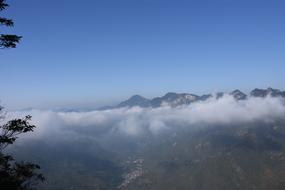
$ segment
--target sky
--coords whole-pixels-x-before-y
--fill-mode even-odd
[[[8,108],[19,109],[30,107],[41,108],[88,108],[111,104],[125,99],[134,94],[139,94],[149,98],[162,95],[169,91],[178,92],[189,92],[199,94],[220,91],[230,91],[238,88],[246,92],[257,87],[262,88],[273,87],[285,90],[285,62],[285,27],[284,23],[285,15],[285,2],[281,0],[91,0],[76,1],[66,0],[51,0],[47,1],[31,0],[9,0],[10,8],[0,14],[15,20],[15,27],[7,29],[1,28],[0,32],[22,35],[23,39],[17,48],[0,51],[1,84],[0,95],[1,104]]]

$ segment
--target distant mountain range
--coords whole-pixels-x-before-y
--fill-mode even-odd
[[[132,107],[136,106],[145,108],[149,107],[156,108],[165,105],[169,105],[173,107],[179,106],[182,105],[188,105],[194,102],[200,101],[204,101],[208,99],[213,97],[217,98],[217,99],[222,97],[227,94],[232,96],[238,101],[247,99],[249,97],[264,97],[268,96],[277,97],[285,97],[285,91],[282,91],[278,89],[269,88],[265,89],[261,89],[255,88],[257,89],[252,90],[249,95],[248,95],[237,89],[229,93],[220,92],[215,94],[209,94],[201,95],[201,96],[189,93],[178,93],[170,92],[161,97],[156,97],[152,99],[148,99],[139,95],[135,95],[124,101],[115,106],[107,106],[100,109],[109,109],[127,107]]]

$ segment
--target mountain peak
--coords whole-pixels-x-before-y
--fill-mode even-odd
[[[274,89],[270,87],[266,88],[268,89],[259,89],[257,88],[252,91],[251,90],[251,94],[250,92],[251,96],[256,97],[265,97],[269,95],[275,97],[285,97],[285,91],[282,91],[278,89]]]
[[[169,92],[165,94],[162,98],[166,100],[172,100],[178,97],[180,95],[178,94],[173,92]]]
[[[235,90],[229,94],[231,95],[237,100],[245,100],[247,97],[247,95],[242,92],[238,89]]]
[[[198,100],[199,98],[199,96],[193,94],[185,93],[179,93],[169,92],[164,95],[165,96],[153,98],[151,101],[151,106],[154,107],[158,107],[164,104],[168,104],[168,105],[173,107],[186,104],[189,104],[193,102]]]
[[[136,106],[143,107],[149,107],[150,105],[150,100],[147,99],[139,95],[135,95],[131,97],[127,100],[120,103],[117,107],[132,107]]]
[[[242,93],[239,89],[237,89],[233,91],[232,90],[231,94]]]
[[[134,95],[130,97],[129,100],[145,100],[147,99],[142,96],[138,95]]]
[[[267,96],[267,90],[256,88],[255,89],[251,91],[250,95],[254,97],[263,97]]]

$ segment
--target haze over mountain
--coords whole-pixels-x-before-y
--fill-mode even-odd
[[[284,92],[276,89],[256,89],[246,96],[240,91],[236,90],[230,93],[219,93],[215,95],[204,95],[200,96],[186,93],[168,93],[164,96],[149,100],[137,95],[115,107],[103,110],[85,111],[57,111],[27,110],[6,113],[8,118],[21,117],[28,114],[33,115],[33,121],[38,127],[32,135],[22,137],[11,151],[20,158],[34,161],[43,166],[43,171],[49,182],[39,188],[44,190],[79,189],[90,190],[94,189],[127,190],[135,189],[140,190],[198,190],[219,189],[236,190],[242,189],[249,190],[283,190],[285,186],[284,174],[285,168],[285,101]]]

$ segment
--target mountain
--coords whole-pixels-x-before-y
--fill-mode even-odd
[[[276,190],[281,190],[285,188],[285,183],[284,179],[285,171],[285,136],[284,123],[278,125],[274,124],[263,124],[257,123],[253,125],[247,125],[223,126],[179,132],[180,131],[172,132],[176,135],[169,135],[160,137],[160,141],[155,139],[151,142],[140,153],[140,158],[143,159],[143,174],[136,179],[130,182],[127,189],[146,190],[150,189],[161,190],[170,190],[174,189],[185,190],[193,189],[204,190],[219,190],[223,189],[230,190],[265,190],[269,189]]]
[[[224,92],[219,92],[215,94],[216,99],[222,98],[225,94]]]
[[[150,107],[151,103],[150,105],[150,100],[147,99],[139,95],[135,95],[133,96],[127,100],[120,103],[117,107],[132,107],[136,106],[143,107]]]
[[[122,102],[116,106],[116,108],[127,107],[132,107],[137,106],[145,108],[148,107],[159,107],[165,104],[169,105],[173,107],[181,105],[186,105],[196,101],[200,100],[200,97],[196,95],[192,94],[182,93],[176,93],[170,92],[161,97],[157,97],[150,100],[138,95],[135,95],[130,98],[127,100]],[[203,99],[206,99],[210,97],[210,95],[207,95],[203,96]]]
[[[165,104],[167,104],[173,107],[186,104],[186,105],[196,101],[199,100],[199,96],[192,94],[182,93],[180,94],[176,93],[170,92],[164,95],[165,96],[155,98],[151,100],[151,106],[154,107],[159,107]]]
[[[199,97],[200,102],[201,101],[204,101],[208,99],[213,97],[213,95],[211,94],[205,94],[207,95],[203,95]]]
[[[237,90],[234,91],[229,94],[231,95],[237,100],[245,100],[247,97],[247,95],[242,92],[241,91],[237,89]]]
[[[254,89],[253,91],[251,91],[250,95],[254,97],[265,97],[269,95],[273,97],[285,97],[285,91],[281,91],[278,89],[269,88],[265,89],[259,89],[258,88]]]
[[[247,99],[250,96],[250,97],[264,97],[268,96],[277,97],[285,97],[285,91],[282,91],[278,89],[269,88],[265,89],[260,89],[256,88],[250,92],[250,94],[248,97],[248,95],[237,89],[229,93],[219,92],[213,95],[212,94],[198,95],[187,93],[179,93],[169,92],[165,94],[166,95],[160,97],[156,97],[152,99],[148,99],[143,97],[139,95],[135,95],[130,98],[127,100],[122,102],[116,106],[114,107],[107,107],[111,109],[111,108],[132,107],[137,106],[145,108],[149,107],[156,108],[164,105],[168,105],[172,107],[174,107],[182,105],[188,105],[194,102],[201,101],[205,101],[210,98],[214,97],[218,99],[228,94],[228,95],[232,96],[238,101]]]
[[[101,120],[95,124],[89,123],[89,119],[84,116],[83,119],[87,119],[88,127],[81,122],[75,123],[69,123],[56,133],[52,131],[41,138],[30,138],[31,142],[20,143],[11,151],[20,160],[33,160],[43,167],[43,173],[48,182],[37,188],[43,190],[59,190],[63,189],[92,190],[97,189],[120,190],[207,190],[269,190],[285,190],[285,119],[284,114],[268,119],[244,121],[233,121],[224,123],[210,122],[198,124],[190,122],[184,122],[188,115],[183,113],[173,123],[170,118],[165,120],[163,128],[154,133],[149,130],[142,130],[148,125],[155,124],[148,127],[156,127],[160,117],[151,110],[143,110],[154,116],[150,118],[139,115],[139,120],[133,118],[133,114],[122,116],[128,123],[115,119],[114,124],[110,122],[101,125]],[[214,95],[208,94],[200,96],[191,94],[170,92],[161,97],[149,99],[136,95],[118,105],[122,107],[130,106],[153,107],[167,104],[174,106],[188,104],[198,101],[205,101],[210,98],[217,98],[231,96],[238,102],[250,97],[280,96],[284,98],[284,92],[271,88],[266,89],[254,89],[249,97],[238,89],[228,93],[218,93]],[[132,127],[142,131],[135,135],[126,135],[121,131]],[[114,120],[110,110],[106,115],[102,114],[104,120]],[[112,130],[108,130],[108,125],[115,125]],[[65,124],[60,121],[59,125]]]

